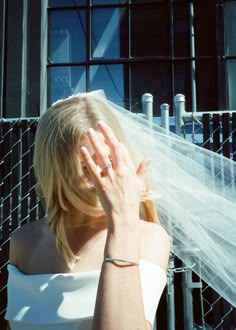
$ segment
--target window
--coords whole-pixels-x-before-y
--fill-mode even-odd
[[[140,111],[142,94],[148,92],[154,95],[155,115],[160,115],[160,103],[169,103],[172,111],[172,104],[174,95],[181,93],[186,96],[187,110],[196,109],[200,111],[216,110],[220,105],[229,103],[231,108],[236,106],[233,91],[236,83],[235,74],[235,45],[234,26],[236,14],[236,1],[225,1],[225,7],[217,6],[214,0],[202,3],[201,1],[176,0],[170,1],[156,0],[51,0],[49,4],[49,51],[48,56],[49,96],[49,103],[53,102],[58,98],[69,96],[70,94],[103,88],[108,98],[133,111]],[[225,30],[218,28],[222,22],[223,16],[225,20]],[[228,95],[222,90],[228,85]],[[225,35],[225,53],[222,44]],[[194,90],[197,97],[191,96]]]

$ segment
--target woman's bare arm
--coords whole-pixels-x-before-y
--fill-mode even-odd
[[[128,266],[121,263],[104,262],[102,267],[97,295],[97,299],[96,304],[94,318],[93,330],[121,330],[150,329],[150,325],[146,322],[144,311],[140,280],[139,266]],[[119,257],[127,260],[136,261],[139,259],[138,254],[138,248],[137,243],[140,239],[134,239],[134,235],[130,236],[130,228],[122,228],[116,238],[115,236],[108,234],[107,245],[105,251],[105,256]]]
[[[135,266],[127,267],[119,267],[119,265],[104,263],[101,272],[96,304],[94,319],[94,330],[109,329],[151,329],[151,325],[146,320],[144,310],[142,292],[140,282],[140,278],[139,267]],[[105,256],[112,254],[116,256],[117,254],[135,261],[135,254],[140,250],[140,258],[148,260],[157,265],[166,271],[168,266],[170,247],[170,241],[169,236],[163,228],[157,225],[143,223],[142,221],[138,221],[140,225],[133,229],[132,238],[130,232],[131,228],[128,229],[128,233],[123,227],[123,232],[120,232],[116,239],[112,234],[107,241],[108,243],[105,250]],[[134,231],[139,231],[136,236]]]

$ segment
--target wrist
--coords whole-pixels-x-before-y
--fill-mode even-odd
[[[117,258],[129,260],[133,260],[137,262],[140,258],[140,236],[138,232],[137,223],[135,226],[131,225],[123,225],[116,226],[113,230],[108,230],[107,238],[105,247],[104,252],[104,258]]]
[[[109,232],[114,234],[115,235],[120,235],[120,233],[125,232],[123,233],[128,233],[131,231],[135,232],[136,229],[140,219],[139,214],[132,213],[124,214],[121,215],[113,212],[108,216],[107,217],[108,228]]]

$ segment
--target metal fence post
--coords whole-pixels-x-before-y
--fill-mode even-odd
[[[187,269],[183,272],[182,277],[182,283],[183,299],[184,319],[184,330],[192,330],[193,328],[194,323],[193,316],[193,306],[192,287],[192,273],[191,269]]]
[[[152,122],[153,118],[153,95],[149,93],[146,93],[142,95],[142,111],[145,115],[147,120],[151,122]]]
[[[174,254],[171,253],[169,261],[168,273],[167,284],[166,296],[167,302],[167,329],[170,330],[175,330],[175,298],[174,279],[174,270],[175,266],[174,259],[175,258]]]
[[[175,299],[174,278],[174,272],[175,264],[174,259],[175,257],[173,253],[171,253],[169,261],[168,271],[167,286],[166,294],[167,308],[167,329],[170,330],[175,330]],[[169,131],[169,110],[170,106],[166,103],[165,103],[160,106],[161,112],[161,127],[162,127]]]
[[[177,94],[174,98],[174,107],[175,125],[175,131],[177,135],[181,136],[183,135],[183,131],[184,125],[183,116],[185,112],[185,96],[182,94]]]
[[[165,129],[169,130],[169,110],[170,106],[166,103],[165,103],[160,106],[161,112],[161,127],[165,128]]]
[[[192,291],[193,287],[192,278],[192,270],[187,268],[187,269],[183,271],[182,280],[183,303],[184,321],[184,330],[192,330],[194,325],[193,314],[193,302]],[[184,136],[184,120],[183,118],[186,111],[185,110],[185,96],[182,94],[177,94],[174,98],[174,106],[175,126],[175,130],[176,134],[180,136]]]

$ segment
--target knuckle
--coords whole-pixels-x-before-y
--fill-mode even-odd
[[[111,148],[116,149],[121,146],[121,143],[118,141],[113,140],[111,143]]]

